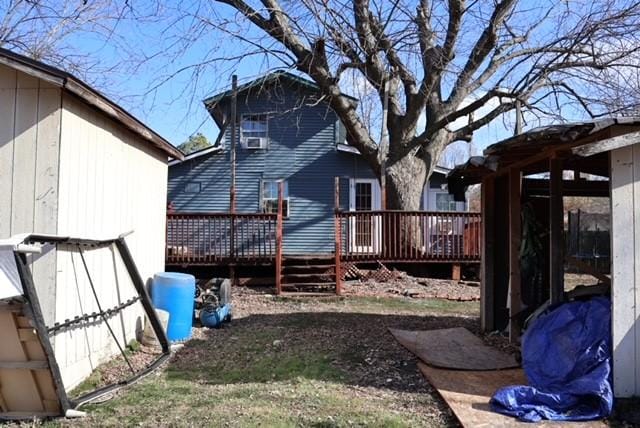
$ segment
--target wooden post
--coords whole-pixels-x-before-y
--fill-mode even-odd
[[[552,305],[559,303],[563,300],[564,292],[564,261],[563,240],[564,218],[562,187],[563,164],[561,159],[554,156],[549,161],[550,180],[549,178],[550,212],[549,211],[550,220],[550,247],[549,251],[550,263],[550,300]]]
[[[342,244],[341,239],[341,220],[339,216],[340,208],[340,196],[339,189],[340,181],[339,177],[335,177],[334,186],[334,211],[335,255],[335,274],[336,294],[341,296],[342,290],[341,265],[341,248]]]
[[[520,336],[521,331],[517,319],[522,307],[521,292],[521,274],[520,257],[521,235],[521,190],[522,176],[520,170],[512,169],[509,172],[509,270],[510,274],[509,281],[510,298],[509,336],[510,342],[515,343]]]
[[[482,235],[481,240],[482,244],[481,259],[481,329],[484,331],[491,331],[495,330],[494,307],[495,309],[495,286],[494,269],[495,257],[494,253],[495,239],[494,227],[495,197],[495,179],[492,175],[483,179],[481,186],[481,195]]]
[[[453,263],[455,264],[452,264],[452,280],[456,281],[460,281],[461,279],[461,264],[457,263]]]
[[[276,233],[275,279],[276,285],[276,294],[279,295],[282,293],[282,262],[283,230],[283,194],[284,182],[279,180],[278,185],[278,205],[277,210]]]

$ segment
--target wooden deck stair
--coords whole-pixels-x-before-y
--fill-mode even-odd
[[[316,254],[307,256],[283,256],[281,278],[283,295],[305,295],[308,293],[315,295],[319,293],[326,294],[336,294],[335,267],[335,259],[333,254]]]

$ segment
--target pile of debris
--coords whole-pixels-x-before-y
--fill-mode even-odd
[[[345,280],[343,288],[346,295],[370,296],[381,297],[392,295],[414,298],[434,298],[458,301],[478,301],[480,297],[479,283],[472,281],[459,281],[443,279],[423,278],[414,277],[402,271],[387,268],[384,264],[379,263],[377,269],[369,270],[359,269],[353,264],[346,265],[343,269]]]

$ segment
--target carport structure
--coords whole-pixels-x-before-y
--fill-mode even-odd
[[[614,382],[616,396],[624,397],[640,394],[640,324],[640,308],[636,309],[636,301],[640,301],[640,118],[618,118],[588,122],[561,124],[534,129],[489,146],[481,157],[473,157],[466,164],[456,167],[449,175],[449,190],[459,195],[471,184],[482,184],[481,322],[483,330],[490,331],[508,328],[511,341],[518,341],[525,317],[547,302],[557,304],[565,299],[564,282],[565,260],[563,196],[610,197],[611,219],[611,281],[605,276],[599,276],[600,282],[610,282],[613,308]],[[540,257],[523,256],[534,240]],[[530,273],[533,268],[538,274],[533,281]]]

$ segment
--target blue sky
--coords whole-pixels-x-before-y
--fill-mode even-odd
[[[95,80],[95,86],[127,109],[176,146],[198,131],[213,141],[219,131],[202,105],[201,100],[229,87],[231,74],[236,72],[241,82],[278,67],[278,62],[265,63],[264,58],[246,57],[239,61],[230,61],[219,63],[199,71],[196,82],[194,70],[187,67],[203,62],[203,58],[239,55],[243,50],[206,26],[196,24],[187,17],[168,25],[167,20],[143,19],[122,22],[108,41],[85,34],[75,36],[68,42],[100,63],[101,68],[110,68],[114,63],[119,65],[103,75],[90,75],[89,80]],[[471,154],[478,154],[485,146],[512,135],[513,117],[495,121],[475,134]],[[206,13],[217,19],[233,21],[235,17],[227,6],[218,5]],[[197,0],[180,3],[181,13],[203,5]],[[458,152],[469,152],[465,143],[457,143]],[[131,58],[153,56],[153,58],[139,63]],[[193,40],[184,41],[180,38],[186,34],[194,34]],[[170,78],[172,74],[185,67],[189,69]],[[167,15],[175,14],[176,10],[167,10]]]

